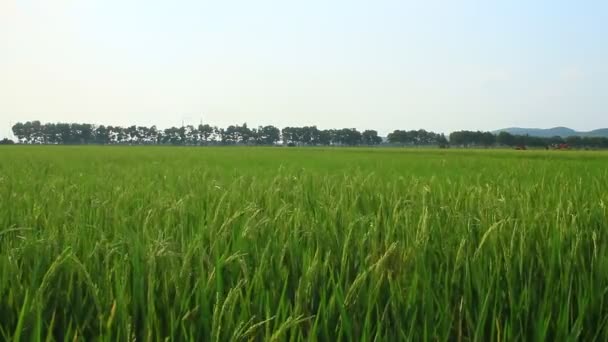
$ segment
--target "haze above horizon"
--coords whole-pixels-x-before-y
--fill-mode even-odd
[[[582,132],[608,126],[608,43],[608,1],[470,1],[309,1],[305,2],[267,1],[152,1],[142,2],[107,0],[76,1],[8,0],[0,3],[0,138],[8,134],[11,122],[34,120],[126,125],[155,125],[165,127],[204,122],[222,126],[246,122],[251,126],[270,124],[279,126],[317,125],[322,128],[376,129],[383,135],[395,129],[420,129],[446,132],[463,129],[494,130],[506,127],[569,127]]]

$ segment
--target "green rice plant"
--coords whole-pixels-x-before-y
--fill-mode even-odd
[[[608,339],[608,155],[604,152],[291,148],[245,148],[9,146],[0,148],[0,338],[4,340],[62,340],[227,341],[256,340],[294,341],[307,340],[439,340],[452,341],[564,340],[602,341]]]

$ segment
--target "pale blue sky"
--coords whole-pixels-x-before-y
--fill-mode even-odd
[[[398,1],[381,0],[369,1],[153,1],[95,0],[0,0],[0,136],[6,136],[10,122],[32,120],[170,126],[203,121],[222,126],[237,123],[287,125],[317,125],[321,128],[348,127],[377,129],[384,134],[393,129],[426,129],[444,132],[460,129],[489,130],[508,126],[547,127],[562,125],[582,130],[608,126],[608,1],[513,0],[505,1],[444,0]]]

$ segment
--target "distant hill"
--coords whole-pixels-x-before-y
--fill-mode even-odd
[[[608,137],[608,128],[601,128],[603,129],[598,129],[585,133],[587,137],[588,136],[593,136],[604,137]]]
[[[547,129],[531,128],[526,128],[513,127],[496,130],[494,133],[498,133],[504,131],[516,135],[525,135],[543,137],[549,137],[558,136],[562,137],[575,136],[603,137],[608,137],[608,128],[597,129],[589,132],[584,132],[576,131],[570,128],[564,127],[556,127]]]

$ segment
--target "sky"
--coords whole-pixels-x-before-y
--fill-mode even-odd
[[[246,123],[251,127],[269,124],[279,126],[316,125],[320,128],[376,129],[383,135],[395,129],[424,129],[447,133],[459,129],[488,130],[514,126],[547,128],[564,125],[581,131],[608,126],[608,1],[516,0],[399,0],[216,1],[194,0],[157,1],[109,0],[0,0],[0,138],[9,134],[11,124],[31,120],[121,125],[156,125],[162,128],[202,122],[220,126]]]

